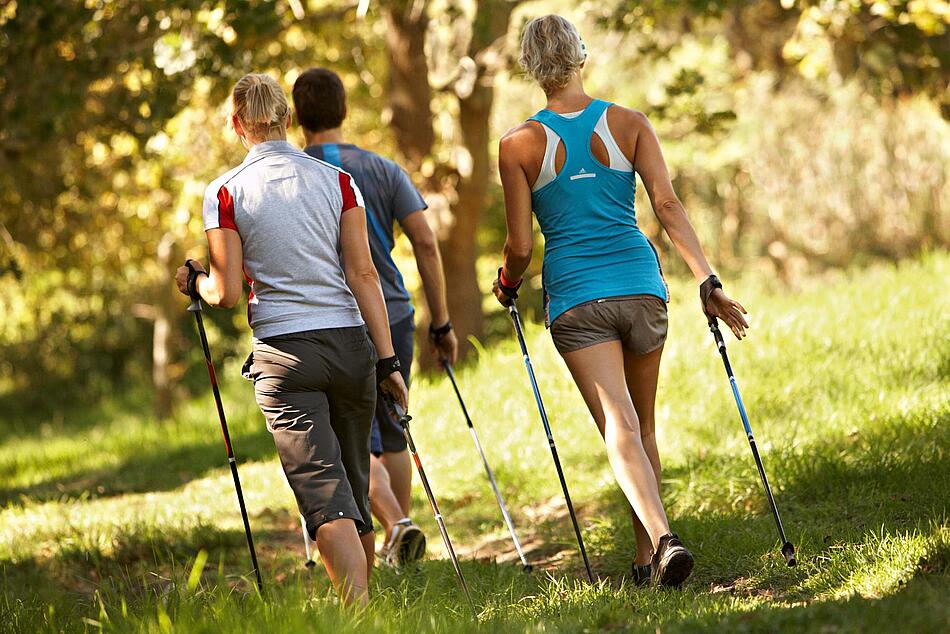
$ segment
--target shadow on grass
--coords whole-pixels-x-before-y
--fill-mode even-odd
[[[0,561],[0,578],[3,582],[0,594],[0,625],[4,612],[40,610],[45,615],[48,605],[53,604],[60,621],[78,621],[82,616],[97,617],[96,594],[107,597],[113,606],[125,600],[131,605],[148,593],[162,597],[174,591],[187,580],[199,550],[208,554],[203,576],[206,581],[230,588],[240,594],[255,594],[254,583],[243,530],[223,530],[203,524],[185,531],[153,527],[118,534],[105,545],[93,535],[88,541],[79,540],[64,547],[50,557],[36,556],[15,562]],[[298,553],[286,549],[290,534],[280,526],[261,527],[257,521],[254,534],[266,583],[275,583],[269,573],[275,568],[292,569],[288,561],[297,559]]]
[[[808,600],[839,587],[843,579],[875,563],[874,544],[900,539],[916,531],[926,535],[936,523],[947,524],[950,477],[945,458],[950,452],[950,427],[945,412],[933,412],[922,415],[900,416],[882,422],[874,432],[845,435],[837,442],[825,442],[787,452],[771,451],[763,455],[787,533],[799,551],[799,567],[788,568],[780,554],[778,537],[751,455],[711,457],[700,463],[670,468],[664,474],[669,483],[664,496],[674,509],[698,496],[710,504],[673,512],[672,525],[695,553],[698,563],[687,587],[695,591],[722,592],[782,600]],[[595,501],[575,500],[584,530],[586,545],[596,572],[615,581],[628,574],[635,549],[628,504],[619,489],[612,487]],[[567,513],[559,496],[532,510],[519,509],[521,534],[531,562],[550,571],[578,577],[585,576]],[[483,524],[498,524],[487,504],[473,505],[464,499],[443,501],[444,513],[457,524],[457,534],[475,536]],[[467,554],[516,562],[510,540],[496,531],[497,539],[484,540]]]
[[[844,563],[840,550],[865,546],[872,535],[879,541],[917,531],[928,532],[934,523],[947,523],[949,479],[946,457],[950,452],[950,432],[946,412],[922,416],[899,416],[881,424],[873,433],[862,432],[845,437],[840,444],[826,442],[797,449],[794,453],[770,452],[764,457],[788,537],[799,550],[799,567],[788,568],[780,554],[778,535],[751,456],[719,457],[692,468],[723,476],[711,480],[706,495],[729,500],[730,480],[737,490],[755,492],[744,499],[711,505],[712,510],[679,512],[672,519],[673,528],[680,533],[697,556],[697,565],[690,586],[805,600],[834,585],[832,579],[820,584],[801,585],[809,577],[825,573],[832,562]],[[618,491],[610,491],[597,504],[603,509],[592,540],[598,568],[616,576],[627,571],[634,551],[628,504]],[[665,473],[673,483],[689,482],[688,468],[680,466]],[[686,496],[677,484],[666,498]]]
[[[902,584],[896,592],[880,598],[856,596],[845,598],[813,602],[806,605],[770,605],[746,612],[723,615],[710,624],[709,620],[689,619],[664,623],[665,632],[692,632],[708,629],[731,632],[819,631],[824,632],[934,632],[950,630],[950,604],[945,600],[950,592],[950,577],[921,574]]]
[[[255,600],[256,591],[243,531],[203,525],[186,530],[170,530],[159,527],[137,527],[117,534],[105,543],[95,535],[71,543],[48,555],[37,555],[14,562],[0,560],[0,631],[88,631],[84,619],[100,620],[100,599],[113,610],[127,604],[129,614],[147,618],[143,611],[176,595],[194,593],[185,589],[201,550],[208,554],[200,580],[205,591],[227,594],[230,604]],[[280,512],[257,517],[253,521],[255,542],[269,604],[280,606],[286,595],[301,600],[290,608],[295,612],[307,606],[307,597],[335,596],[322,566],[306,569],[296,517]],[[464,599],[456,587],[454,571],[447,560],[427,561],[400,572],[378,566],[372,578],[372,591],[381,601],[399,609],[437,599],[464,608]],[[463,563],[466,576],[474,582],[472,590],[478,602],[492,601],[494,588],[534,582],[502,566],[468,561]]]
[[[91,497],[109,497],[133,493],[156,492],[172,490],[201,477],[211,470],[228,467],[223,443],[218,429],[209,427],[205,442],[167,448],[158,443],[143,446],[135,454],[112,466],[76,472],[68,480],[48,479],[26,487],[0,488],[0,508],[26,499],[38,503],[57,500]],[[234,448],[238,463],[263,460],[276,455],[272,438],[261,423],[260,431],[242,434],[233,438]]]
[[[116,390],[107,398],[99,399],[92,403],[78,402],[65,397],[54,390],[55,397],[47,396],[38,402],[27,400],[23,394],[17,392],[0,394],[0,411],[4,412],[3,420],[0,424],[0,444],[23,435],[33,437],[38,433],[53,433],[74,434],[90,430],[105,421],[114,419],[129,412],[143,416],[151,416],[150,402],[151,396],[147,391],[140,388],[126,388],[118,385]]]

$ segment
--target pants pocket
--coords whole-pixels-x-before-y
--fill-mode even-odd
[[[253,349],[248,355],[242,367],[241,374],[243,378],[249,381],[253,382],[256,378],[256,374],[253,369],[254,357]]]

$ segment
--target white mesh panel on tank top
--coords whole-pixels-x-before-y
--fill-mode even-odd
[[[594,132],[602,141],[608,153],[611,169],[627,172],[633,172],[633,166],[623,153],[609,129],[607,118],[608,107],[600,117],[595,127]],[[537,191],[552,181],[557,175],[555,164],[556,151],[561,139],[555,132],[542,123],[546,136],[546,148],[540,172],[536,181],[532,187],[532,191]],[[560,114],[567,118],[577,118],[583,111],[569,113]]]

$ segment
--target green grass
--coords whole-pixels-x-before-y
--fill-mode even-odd
[[[697,568],[682,591],[635,589],[622,579],[634,551],[627,505],[612,479],[599,437],[548,335],[537,325],[528,326],[530,351],[600,585],[586,585],[557,481],[515,341],[500,340],[458,373],[462,391],[537,573],[522,574],[450,388],[442,377],[420,378],[412,391],[413,431],[476,600],[481,631],[714,630],[947,631],[950,621],[950,304],[942,289],[950,275],[950,258],[944,253],[906,264],[812,278],[789,290],[752,275],[729,288],[753,313],[750,340],[727,345],[788,533],[799,549],[799,567],[787,569],[718,356],[697,310],[693,286],[674,283],[671,326],[658,395],[658,435],[664,466],[664,496],[673,525],[697,555]],[[293,501],[248,385],[231,365],[219,372],[268,592],[264,602],[253,591],[241,525],[209,394],[182,405],[174,422],[157,424],[139,407],[119,400],[26,430],[21,420],[0,427],[0,631],[266,631],[389,632],[468,631],[476,628],[459,593],[422,493],[418,489],[414,514],[429,535],[430,560],[402,576],[383,569],[373,576],[373,606],[358,615],[337,606],[322,571],[306,572]]]

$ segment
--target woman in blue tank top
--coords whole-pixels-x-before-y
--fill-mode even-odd
[[[656,251],[637,225],[634,202],[637,172],[643,181],[657,217],[699,283],[704,311],[725,321],[739,340],[746,335],[745,308],[724,294],[705,257],[683,207],[673,189],[656,134],[644,114],[589,97],[584,90],[580,72],[586,58],[584,45],[573,25],[560,16],[550,15],[529,22],[522,37],[520,63],[545,91],[548,107],[507,133],[500,143],[499,166],[505,197],[508,234],[494,292],[504,306],[512,301],[530,262],[533,247],[532,210],[546,239],[542,275],[547,319],[555,345],[565,361],[605,441],[611,467],[632,508],[637,547],[632,569],[636,582],[672,586],[680,585],[692,571],[693,557],[670,528],[659,493],[660,464],[655,435],[654,412],[659,365],[667,330],[667,290]]]

